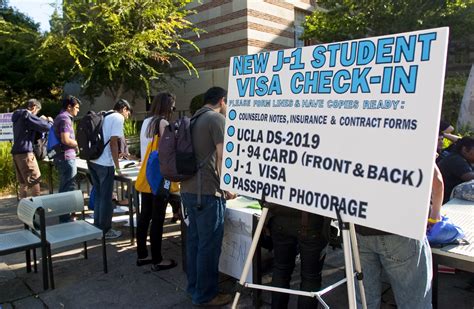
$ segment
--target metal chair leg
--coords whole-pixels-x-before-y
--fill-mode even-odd
[[[43,247],[41,249],[42,254],[41,259],[42,264],[42,268],[43,284],[44,290],[46,290],[49,288],[48,277],[48,269],[50,269],[47,264],[49,259],[48,258],[47,249]]]
[[[26,269],[27,273],[30,273],[31,271],[31,257],[30,250],[28,249],[26,250],[25,251],[26,265]]]
[[[105,233],[103,233],[102,241],[103,255],[103,261],[104,273],[108,273],[107,261],[106,244],[105,237]]]
[[[55,287],[53,271],[52,257],[51,250],[51,246],[48,245],[47,252],[48,250],[47,258],[49,262],[49,275],[51,284],[51,288],[54,289],[55,289]]]
[[[36,248],[34,248],[33,251],[33,260],[34,272],[37,273],[37,261]]]
[[[87,243],[85,240],[84,245],[84,258],[87,259],[88,259],[88,252],[87,247]]]

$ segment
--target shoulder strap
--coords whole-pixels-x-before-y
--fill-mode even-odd
[[[104,113],[104,118],[107,116],[112,114],[116,112],[117,111],[109,111]]]
[[[191,117],[190,122],[190,129],[191,131],[194,124],[200,116],[212,110],[209,110],[211,109],[207,110],[196,115],[196,114]],[[192,131],[191,132],[192,134]]]

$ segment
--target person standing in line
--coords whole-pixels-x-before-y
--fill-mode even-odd
[[[283,288],[290,288],[290,282],[295,266],[295,259],[299,252],[301,261],[300,278],[301,276],[300,290],[313,292],[321,290],[322,275],[322,271],[326,254],[328,241],[323,230],[324,226],[324,217],[295,209],[270,203],[269,213],[272,215],[269,224],[273,243],[274,257],[272,280],[272,286]],[[288,308],[289,294],[285,293],[272,292],[272,297],[271,308]],[[318,299],[299,295],[297,308],[318,308]]]
[[[41,103],[35,99],[28,100],[26,109],[20,109],[15,111],[12,116],[13,128],[13,144],[11,152],[13,158],[16,176],[19,186],[19,198],[26,198],[28,194],[28,189],[31,189],[31,196],[40,196],[40,185],[41,175],[37,161],[33,151],[33,144],[35,136],[37,132],[42,133],[48,132],[53,122],[53,118],[44,116],[38,117],[37,115],[41,108]]]
[[[173,259],[163,259],[162,252],[162,243],[163,227],[168,201],[168,194],[161,194],[155,195],[149,190],[142,190],[141,195],[141,210],[137,224],[137,266],[152,264],[151,271],[157,271],[169,269],[178,265]],[[146,118],[143,123],[141,130],[140,137],[142,164],[146,163],[146,150],[153,137],[158,138],[162,135],[171,118],[172,113],[175,109],[175,96],[168,92],[161,92],[154,97],[151,107],[150,113],[151,117]],[[150,234],[151,252],[151,259],[148,259],[147,240],[147,236],[151,220]],[[146,169],[146,166],[141,167]]]
[[[111,228],[112,224],[113,207],[112,196],[114,180],[114,172],[120,173],[118,146],[118,142],[119,138],[124,136],[124,121],[130,116],[131,110],[130,104],[125,99],[119,99],[115,104],[113,110],[108,113],[104,118],[102,128],[103,139],[106,145],[103,152],[99,158],[88,162],[88,167],[92,180],[93,185],[95,189],[94,210],[94,225],[103,230],[106,239],[113,239],[121,236],[121,232]]]
[[[80,100],[73,96],[69,95],[62,100],[62,110],[54,120],[54,133],[60,142],[62,151],[56,154],[54,158],[54,163],[58,171],[59,179],[59,193],[63,192],[72,191],[75,189],[75,178],[77,173],[76,158],[76,150],[78,145],[75,136],[73,128],[73,117],[77,116],[81,104]],[[69,214],[66,214],[59,217],[60,222],[67,222],[71,219]]]
[[[366,227],[356,225],[357,239],[361,265],[363,273],[363,281],[368,309],[377,309],[381,307],[382,287],[382,275],[383,271],[387,274],[395,299],[398,308],[405,309],[417,308],[422,309],[432,308],[432,258],[430,246],[426,236],[421,240],[413,239]],[[428,228],[439,219],[443,199],[444,185],[440,171],[435,164],[432,184],[431,201],[432,205],[428,222]],[[360,300],[360,291],[356,288],[358,308],[362,307]]]
[[[199,184],[197,175],[181,183],[181,198],[188,215],[189,223],[187,233],[186,252],[187,260],[187,277],[188,281],[187,292],[191,295],[193,304],[200,306],[220,306],[231,302],[231,295],[218,293],[218,267],[223,237],[224,218],[227,199],[235,197],[231,192],[221,191],[219,183],[223,153],[227,91],[219,87],[211,87],[205,94],[204,99],[205,105],[195,113],[193,117],[200,116],[194,122],[192,119],[192,140],[197,162],[204,165],[200,168],[201,180]],[[201,202],[198,206],[198,195],[200,195]]]

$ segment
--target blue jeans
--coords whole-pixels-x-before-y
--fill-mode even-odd
[[[76,159],[67,160],[59,159],[54,159],[54,163],[58,171],[59,179],[59,193],[64,192],[72,191],[76,189],[75,186],[75,179],[77,172]],[[70,216],[71,215],[68,214],[59,216],[59,221],[62,223],[70,221]]]
[[[187,291],[192,297],[193,304],[201,304],[212,300],[218,293],[218,267],[223,237],[224,227],[224,219],[226,204],[225,199],[211,195],[201,195],[201,209],[197,210],[197,194],[182,193],[181,198],[188,215],[189,223],[187,230],[186,255],[187,259],[187,276],[188,282]]]
[[[60,181],[59,186],[59,192],[66,192],[75,190],[75,179],[77,172],[76,159],[68,160],[54,159],[54,164],[58,170],[59,180]]]
[[[88,165],[89,170],[92,180],[93,185],[96,191],[95,193],[94,206],[94,225],[106,232],[111,228],[113,211],[112,195],[114,180],[114,166],[104,166],[89,162]]]
[[[431,308],[432,295],[431,297],[432,265],[431,251],[426,237],[421,241],[397,235],[363,236],[357,233],[358,244],[362,269],[364,275],[363,280],[367,303],[367,308],[380,308],[381,302],[381,278],[383,270],[387,274],[395,297],[398,309],[409,309],[414,308],[418,309]],[[358,308],[361,308],[359,297],[359,289],[356,289],[357,294]]]

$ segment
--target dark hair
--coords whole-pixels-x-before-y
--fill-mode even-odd
[[[150,122],[147,128],[146,136],[150,138],[159,133],[159,125],[160,121],[159,120],[163,118],[169,121],[171,118],[171,116],[175,102],[175,95],[169,92],[159,92],[154,98],[150,110],[150,115],[154,118]]]
[[[162,116],[166,118],[170,117],[173,110],[173,107],[175,103],[175,95],[169,92],[161,92],[154,96],[149,113],[150,113],[150,116]]]
[[[212,87],[208,89],[204,95],[204,100],[205,104],[217,105],[221,99],[227,96],[227,91],[224,89],[220,87]]]
[[[37,109],[41,109],[42,105],[41,105],[40,101],[39,101],[36,99],[32,98],[27,101],[27,109],[30,110],[34,108],[35,106],[39,108]]]
[[[132,111],[131,107],[128,101],[124,99],[119,99],[115,104],[113,108],[113,110],[117,111],[121,111],[123,108],[127,108],[130,112]]]
[[[71,95],[68,95],[62,99],[62,107],[63,109],[67,109],[68,106],[75,106],[76,104],[79,105],[81,104],[81,101],[77,98]]]
[[[460,154],[463,147],[467,148],[468,151],[472,148],[474,147],[474,138],[470,136],[465,136],[456,142],[455,150]]]

